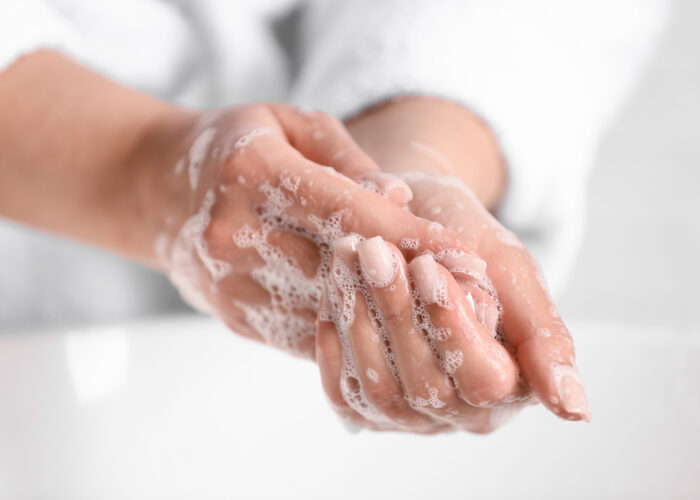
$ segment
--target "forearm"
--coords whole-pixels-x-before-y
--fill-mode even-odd
[[[506,170],[496,139],[484,122],[475,115],[459,105],[439,99],[424,97],[407,97],[383,103],[349,120],[347,126],[354,138],[373,158],[384,169],[391,172],[413,170],[436,172],[459,177],[470,188],[486,207],[492,210],[497,206],[504,192],[506,181]]]
[[[20,59],[0,74],[0,215],[20,223],[108,249],[145,262],[152,261],[152,242],[144,213],[147,209],[147,174],[151,153],[145,142],[154,132],[177,127],[183,111],[171,105],[116,84],[78,65],[56,52],[41,51]]]

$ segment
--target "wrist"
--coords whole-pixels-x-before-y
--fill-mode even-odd
[[[496,138],[484,121],[461,105],[439,99],[423,97],[407,97],[385,102],[349,120],[347,124],[349,130],[355,139],[383,169],[389,172],[416,171],[457,177],[468,186],[485,206],[491,210],[497,207],[504,193],[506,182],[506,168]]]
[[[193,139],[191,135],[202,113],[171,105],[167,105],[151,116],[141,124],[138,138],[134,143],[124,164],[128,166],[126,179],[131,188],[119,190],[123,192],[131,192],[129,199],[125,200],[124,209],[130,213],[130,218],[137,222],[134,238],[134,253],[133,257],[152,267],[160,267],[155,252],[154,244],[158,236],[168,231],[168,225],[185,218],[190,207],[187,201],[191,196],[188,183],[178,182],[174,173],[176,164],[187,155],[187,148]]]
[[[81,66],[58,52],[45,50],[24,56],[0,73],[0,157],[0,186],[5,188],[0,195],[0,214],[17,222],[96,246],[139,260],[148,261],[151,242],[145,247],[143,220],[148,205],[159,193],[153,188],[147,197],[143,192],[144,180],[152,165],[169,160],[157,158],[152,149],[144,145],[153,143],[153,136],[163,136],[168,124],[181,113],[175,106],[117,84]]]

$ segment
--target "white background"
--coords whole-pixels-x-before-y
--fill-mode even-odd
[[[560,306],[567,317],[576,319],[619,320],[645,325],[673,326],[698,331],[700,327],[700,229],[700,34],[697,27],[700,22],[700,1],[685,0],[677,2],[651,64],[605,140],[591,179],[586,233],[578,262]]]
[[[626,498],[700,498],[700,477],[700,263],[700,54],[700,1],[679,1],[653,61],[605,141],[591,181],[586,240],[560,307],[576,338],[583,378],[589,391],[594,420],[590,425],[561,422],[537,408],[528,409],[515,422],[489,437],[454,434],[432,438],[347,432],[326,407],[314,366],[231,337],[208,320],[178,320],[95,329],[45,331],[3,336],[0,348],[0,498]],[[91,363],[106,347],[109,353],[97,367]]]

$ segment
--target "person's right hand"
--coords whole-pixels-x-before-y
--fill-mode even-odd
[[[422,242],[419,249],[434,252],[449,248],[460,249],[462,242],[448,230],[436,228],[400,207],[412,197],[409,189],[394,177],[380,172],[374,163],[356,145],[339,122],[324,113],[306,114],[285,105],[252,105],[196,116],[180,141],[177,164],[167,164],[155,183],[168,200],[154,232],[156,251],[162,267],[185,298],[195,306],[219,318],[235,331],[305,357],[314,357],[315,321],[323,289],[328,284],[331,247],[336,239],[352,234],[367,238],[380,234],[397,245],[406,234],[419,235]]]

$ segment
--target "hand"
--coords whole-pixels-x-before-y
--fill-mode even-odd
[[[203,114],[178,107],[121,86],[77,64],[57,52],[45,51],[25,56],[0,74],[1,146],[0,186],[7,187],[0,198],[0,214],[12,220],[109,250],[167,271],[182,293],[200,307],[218,316],[235,330],[302,355],[314,356],[314,322],[322,290],[330,285],[330,248],[335,239],[351,234],[363,239],[381,234],[396,246],[407,234],[421,239],[415,251],[438,253],[447,248],[463,248],[459,238],[398,207],[410,199],[410,190],[394,177],[382,174],[335,120],[321,114],[306,115],[284,106],[249,106]]]
[[[177,152],[165,156],[179,159],[165,162],[151,182],[153,193],[162,193],[163,202],[149,212],[158,214],[153,230],[159,263],[185,298],[193,305],[221,319],[235,331],[302,356],[313,357],[316,316],[323,290],[328,281],[332,242],[351,233],[365,238],[379,234],[397,243],[408,233],[422,239],[419,249],[437,252],[444,248],[461,248],[461,241],[445,229],[438,230],[401,208],[410,198],[410,190],[393,176],[382,174],[368,156],[359,149],[339,122],[322,113],[306,114],[284,105],[253,105],[196,116],[183,132],[165,142],[178,145]]]
[[[527,398],[527,393],[519,383],[517,363],[498,339],[496,329],[499,322],[499,306],[485,271],[485,263],[472,252],[448,248],[436,254],[425,250],[408,265],[400,249],[378,236],[364,241],[354,235],[335,241],[331,270],[334,282],[322,304],[317,341],[317,357],[325,389],[335,410],[353,424],[374,429],[430,433],[458,429],[474,432],[487,432],[499,426],[517,411],[515,403]],[[400,245],[408,255],[416,255],[419,238],[403,239]]]
[[[556,415],[571,420],[590,419],[587,402],[575,365],[575,355],[570,335],[552,303],[541,275],[528,251],[511,232],[502,227],[485,208],[484,202],[493,207],[502,188],[493,180],[504,179],[497,169],[501,158],[489,133],[484,133],[483,123],[459,107],[439,101],[425,99],[391,104],[350,121],[349,127],[355,138],[386,169],[402,178],[412,189],[414,196],[408,207],[418,216],[439,222],[462,237],[477,258],[482,260],[488,279],[493,285],[503,312],[498,329],[504,347],[532,394]],[[506,377],[502,385],[488,352],[484,350],[472,363],[468,379],[455,378],[456,390],[438,389],[437,394],[448,394],[442,401],[458,396],[461,401],[474,407],[486,404],[492,406],[523,398],[521,390]],[[372,421],[368,426],[386,425],[393,413],[382,411],[366,415],[347,403],[348,396],[339,397],[336,390],[336,405],[357,422]],[[450,279],[445,270],[450,270],[464,288],[464,278],[455,272],[454,263],[448,261],[434,264],[425,256],[422,263],[409,266],[409,270],[425,275],[421,270],[436,266],[449,285]],[[435,362],[445,375],[452,375],[445,368],[445,344],[438,340],[428,343],[433,351]],[[393,399],[398,400],[402,394],[408,401],[419,386],[407,387],[403,382],[394,387]],[[477,430],[490,430],[494,428],[485,413],[470,420]],[[447,426],[468,428],[469,424],[437,415]],[[484,296],[476,300],[471,292],[474,311],[491,309],[488,305],[479,305]],[[462,179],[470,179],[478,194],[478,199],[465,185]],[[433,308],[431,312],[443,317],[457,314]],[[469,391],[480,388],[490,397],[480,398]],[[476,318],[490,332],[487,315]],[[399,414],[402,419],[411,412],[404,406]],[[463,342],[470,323],[466,322],[461,334]],[[352,344],[353,351],[364,352],[365,348]],[[506,362],[502,373],[512,373]],[[414,327],[407,323],[403,336]],[[365,380],[360,380],[364,387],[373,387]],[[482,283],[481,290],[488,290],[488,283]],[[455,335],[453,331],[447,342],[453,342]],[[380,400],[373,406],[385,407]],[[464,142],[471,147],[459,149]],[[379,311],[384,317],[391,311]],[[441,321],[430,316],[433,323]],[[450,297],[451,304],[458,300]],[[387,400],[386,394],[379,399]]]
[[[414,198],[410,205],[412,212],[419,216],[435,220],[452,230],[472,246],[485,261],[487,273],[497,292],[497,296],[503,310],[502,329],[504,343],[517,358],[521,374],[534,396],[556,415],[571,420],[588,420],[590,416],[584,391],[577,371],[573,341],[549,294],[542,273],[527,249],[512,232],[503,227],[484,207],[481,203],[458,179],[418,172],[405,172],[402,177],[414,192]]]

